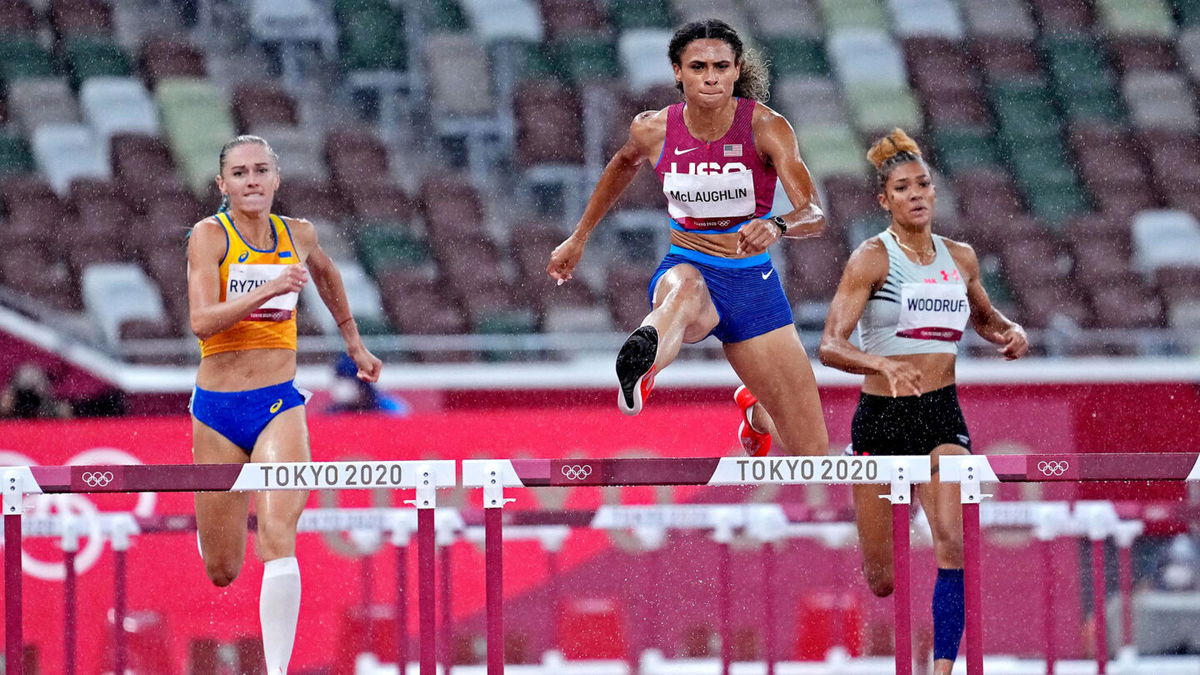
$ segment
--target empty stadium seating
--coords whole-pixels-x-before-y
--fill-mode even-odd
[[[597,243],[599,275],[558,288],[544,274],[545,257],[569,230],[599,169],[625,140],[631,116],[678,100],[665,50],[674,26],[710,14],[731,21],[770,62],[774,107],[788,116],[831,219],[823,237],[784,245],[785,280],[792,301],[819,314],[852,247],[884,226],[864,152],[877,134],[900,125],[919,139],[940,180],[939,231],[971,242],[984,260],[984,284],[1019,319],[1039,328],[1064,319],[1086,328],[1195,326],[1200,316],[1200,248],[1200,117],[1194,96],[1200,75],[1200,3],[1157,0],[497,0],[254,2],[239,8],[254,40],[234,47],[180,22],[137,26],[105,0],[1,0],[0,25],[0,283],[58,310],[83,311],[95,292],[82,279],[99,265],[140,265],[160,301],[153,316],[121,326],[104,319],[102,333],[110,341],[186,333],[182,235],[216,205],[213,182],[220,145],[239,132],[263,135],[279,154],[284,177],[276,209],[317,223],[324,247],[345,266],[359,320],[370,332],[438,333],[628,329],[645,313],[644,285],[657,251],[639,223],[656,223],[663,204],[656,181],[643,171],[617,205],[609,244]],[[286,77],[278,50],[283,25],[318,47],[307,85]],[[35,267],[55,282],[35,284],[28,275]],[[308,329],[334,333],[328,321],[316,320]]]

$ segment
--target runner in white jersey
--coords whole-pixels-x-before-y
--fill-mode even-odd
[[[932,527],[938,573],[933,595],[934,673],[951,673],[963,628],[962,539],[961,511],[957,486],[941,486],[937,478],[937,461],[940,456],[970,453],[971,441],[958,401],[955,383],[956,344],[968,322],[1007,359],[1018,359],[1029,350],[1024,330],[993,307],[980,281],[979,263],[972,247],[931,233],[936,194],[930,171],[915,142],[899,128],[874,144],[867,156],[877,170],[880,206],[890,214],[889,228],[861,244],[848,261],[827,318],[818,358],[826,365],[865,376],[860,401],[851,427],[852,445],[848,452],[861,455],[931,455],[934,481],[915,490]],[[864,573],[871,590],[882,598],[893,591],[890,503],[879,498],[891,489],[885,485],[853,486]],[[750,427],[761,441],[768,439],[773,423],[744,387],[737,393],[744,412],[743,429]],[[849,340],[857,323],[861,347]]]

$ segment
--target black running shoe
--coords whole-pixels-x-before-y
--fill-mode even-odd
[[[618,408],[627,415],[637,415],[641,410],[653,387],[655,371],[654,362],[657,354],[658,338],[657,330],[652,326],[640,326],[629,337],[619,351],[616,362],[616,371],[619,382]]]

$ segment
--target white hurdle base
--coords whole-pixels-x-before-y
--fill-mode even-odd
[[[506,665],[506,675],[719,675],[721,668],[720,659],[664,659],[657,650],[649,650],[642,655],[638,673],[631,673],[628,663],[623,661],[565,661],[558,652],[547,652],[541,664]],[[830,660],[822,662],[781,661],[776,663],[776,675],[894,675],[895,665],[891,657],[863,658],[839,658],[835,653]],[[1110,661],[1108,672],[1112,675],[1195,675],[1200,672],[1200,656],[1158,656]],[[994,656],[983,659],[987,675],[1044,675],[1046,668],[1044,660]],[[373,654],[360,654],[356,663],[355,675],[400,675],[397,665],[380,663]],[[1096,661],[1073,660],[1057,660],[1054,671],[1059,675],[1095,675]],[[762,662],[735,662],[731,668],[732,675],[766,675],[766,665]],[[485,675],[486,665],[453,666],[451,675]],[[960,658],[953,672],[957,675],[966,673],[966,663]],[[415,662],[409,664],[406,675],[418,675],[419,665]]]

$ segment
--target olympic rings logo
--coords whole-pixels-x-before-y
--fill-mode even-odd
[[[1066,461],[1060,461],[1054,460],[1052,461],[1042,461],[1038,463],[1037,468],[1043,475],[1056,477],[1061,476],[1069,469],[1069,463]]]
[[[113,473],[108,471],[102,472],[83,472],[82,479],[85,484],[93,488],[104,487],[110,484],[114,477]]]
[[[561,469],[563,476],[568,480],[583,480],[589,477],[592,473],[592,467],[589,465],[564,465]]]

